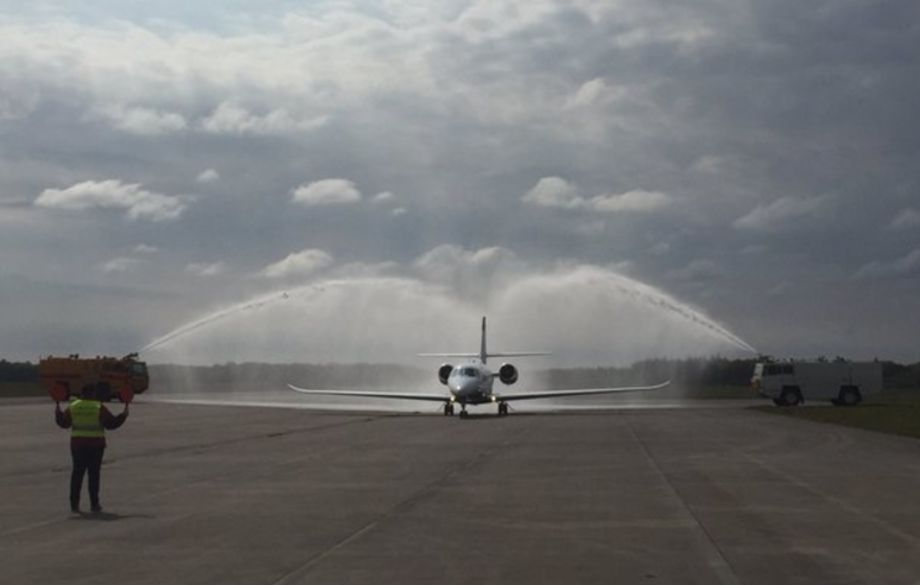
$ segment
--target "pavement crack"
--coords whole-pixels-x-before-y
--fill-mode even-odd
[[[709,563],[720,583],[731,585],[738,585],[740,581],[734,569],[712,535],[681,494],[668,475],[664,472],[645,442],[637,433],[629,417],[626,417],[626,425],[630,433],[645,454],[647,459],[688,515],[693,522],[693,526],[697,529],[709,559]]]

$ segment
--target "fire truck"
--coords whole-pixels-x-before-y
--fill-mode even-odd
[[[756,364],[754,374],[751,381],[754,390],[764,396],[772,399],[777,406],[795,406],[807,400],[816,401],[825,399],[838,406],[853,406],[858,404],[869,395],[880,392],[883,388],[883,376],[882,365],[877,362],[802,362],[762,363]]]
[[[121,392],[127,390],[132,394],[140,394],[148,389],[149,379],[146,363],[138,360],[138,353],[131,353],[121,358],[98,356],[91,358],[82,358],[77,354],[61,357],[48,356],[39,360],[39,379],[52,396],[58,395],[62,397],[79,396],[84,385],[105,382],[100,386],[109,388],[107,395],[99,395],[99,399],[106,401],[122,397]]]

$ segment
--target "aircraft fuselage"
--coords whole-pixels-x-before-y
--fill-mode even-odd
[[[454,367],[447,381],[447,386],[451,394],[453,401],[462,404],[480,404],[494,402],[493,391],[493,385],[495,376],[486,365],[478,361],[473,361]]]

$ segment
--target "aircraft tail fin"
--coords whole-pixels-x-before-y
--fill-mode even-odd
[[[420,357],[447,357],[478,358],[484,365],[489,357],[512,357],[535,356],[546,356],[551,355],[550,352],[538,351],[526,351],[489,353],[487,349],[487,324],[486,317],[482,316],[481,344],[479,353],[428,353],[416,354]]]
[[[482,318],[481,342],[480,355],[480,359],[483,364],[485,364],[488,358],[486,336],[486,318],[484,315]]]

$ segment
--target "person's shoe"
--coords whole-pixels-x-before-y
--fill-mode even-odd
[[[72,506],[71,507],[71,512],[74,514],[80,514],[81,512],[79,508],[80,507]]]
[[[103,509],[100,504],[96,504],[91,507],[91,511],[94,513],[100,513],[104,510]]]

